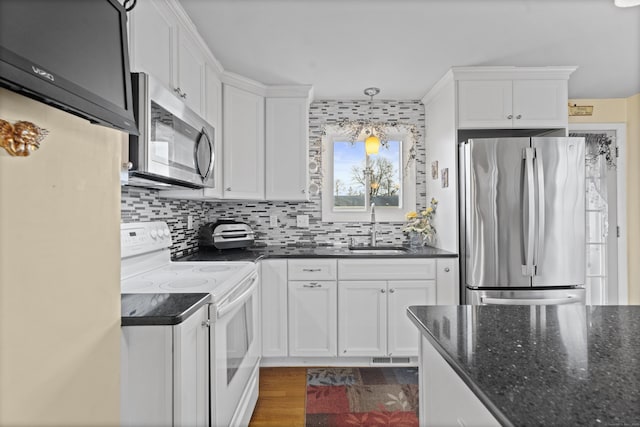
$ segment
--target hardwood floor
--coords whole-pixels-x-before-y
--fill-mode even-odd
[[[275,427],[302,427],[305,423],[306,381],[306,367],[296,367],[292,368],[260,368],[259,397],[254,413],[248,427],[260,427],[264,426]]]

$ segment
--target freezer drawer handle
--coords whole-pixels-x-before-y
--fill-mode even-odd
[[[480,298],[482,304],[493,305],[560,305],[577,303],[579,300],[573,296],[569,296],[565,298],[552,298],[548,299],[540,298],[524,298],[510,299],[483,297]]]

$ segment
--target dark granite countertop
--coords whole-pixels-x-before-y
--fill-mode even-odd
[[[176,325],[181,323],[195,312],[201,307],[209,302],[211,296],[206,293],[149,293],[145,294],[121,294],[121,326],[164,325]]]
[[[640,306],[594,306],[562,305],[558,306],[413,306],[408,308],[408,315],[437,350],[503,425],[585,425],[640,426]]]
[[[176,261],[250,261],[255,262],[262,259],[275,258],[425,258],[448,257],[458,257],[455,253],[431,247],[407,247],[407,252],[396,254],[361,254],[352,252],[345,246],[256,246],[251,248],[241,249],[232,249],[222,250],[201,248],[198,252],[176,259]]]

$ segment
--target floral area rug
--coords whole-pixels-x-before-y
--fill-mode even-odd
[[[307,368],[306,427],[325,427],[382,426],[407,427],[418,426],[418,367],[383,367],[379,368]]]

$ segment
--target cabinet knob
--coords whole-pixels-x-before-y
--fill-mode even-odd
[[[343,352],[343,353],[347,353],[347,352],[346,348]]]
[[[450,270],[450,268],[449,267],[445,267],[444,270],[445,272],[449,272]]]
[[[211,321],[209,320],[205,320],[207,321],[202,321],[201,325],[204,327],[208,327],[207,328],[211,326]]]
[[[122,164],[123,168],[125,168],[127,170],[131,170],[133,167],[133,163],[131,162],[127,162]]]
[[[231,191],[231,187],[228,187],[224,190],[227,191]]]
[[[306,191],[305,189],[302,189],[301,192],[302,193],[304,194]]]
[[[395,291],[393,288],[391,289],[389,289],[389,293],[394,293]]]
[[[516,119],[521,119],[522,117],[522,115],[518,115],[517,114]]]
[[[385,289],[381,289],[381,293],[386,293],[386,290]]]
[[[187,94],[184,92],[179,96],[184,99],[188,98],[187,97]]]
[[[513,118],[513,115],[511,114],[507,116],[507,120],[508,118],[509,120]]]

